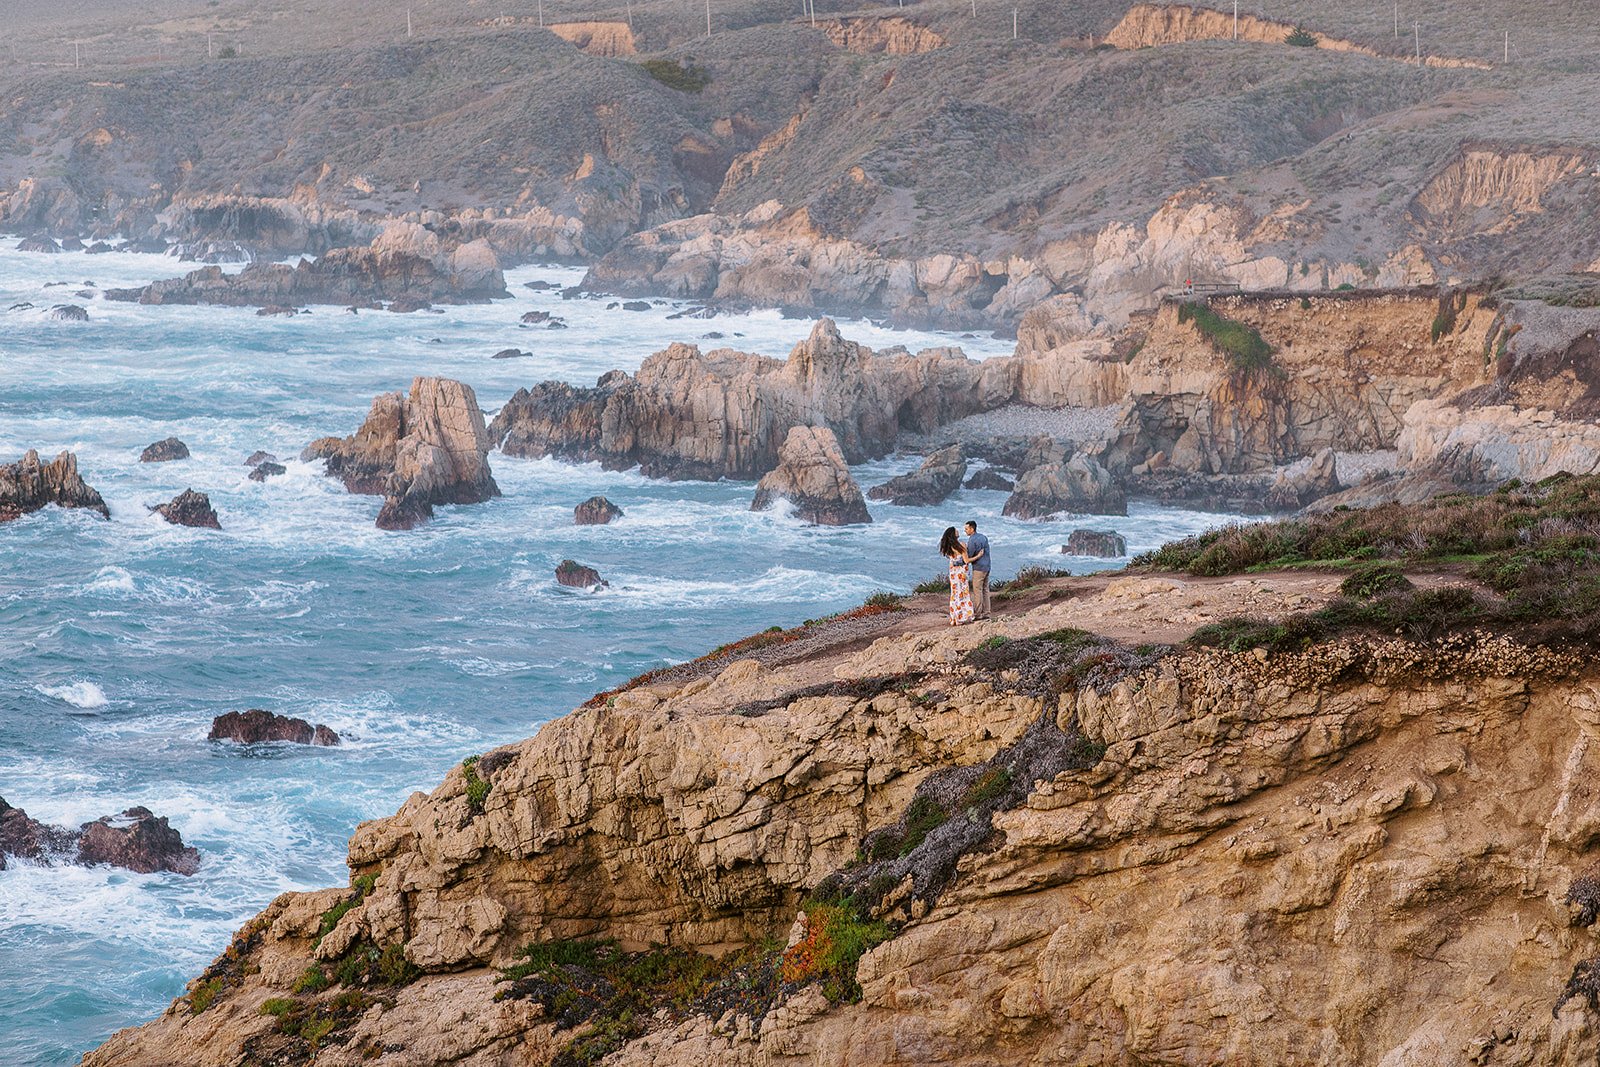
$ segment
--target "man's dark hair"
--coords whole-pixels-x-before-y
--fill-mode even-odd
[[[968,519],[965,525],[971,527],[975,530],[978,529],[978,525],[975,520]]]

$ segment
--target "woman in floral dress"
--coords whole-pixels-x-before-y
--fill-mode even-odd
[[[950,588],[949,611],[950,625],[954,626],[972,622],[975,616],[971,596],[969,577],[969,567],[965,549],[954,527],[948,527],[944,533],[940,543],[940,552],[948,559]]]

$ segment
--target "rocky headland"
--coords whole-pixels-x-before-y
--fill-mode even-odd
[[[86,1067],[160,1063],[493,1064],[597,1061],[615,1064],[986,1064],[1003,1047],[1008,1062],[1587,1063],[1600,1051],[1592,982],[1600,907],[1600,811],[1589,788],[1600,710],[1592,661],[1594,564],[1553,517],[1595,513],[1600,484],[1568,477],[1476,502],[1459,498],[1217,533],[1162,548],[1129,572],[1001,589],[992,626],[947,628],[937,593],[757,637],[602,695],[525,741],[470,758],[391,817],[359,826],[350,845],[351,886],[278,897],[159,1020],[119,1034],[84,1059]],[[1513,566],[1528,551],[1575,569],[1559,574]],[[1572,579],[1588,593],[1551,612]],[[1296,567],[1260,571],[1264,552]]]
[[[452,379],[417,377],[406,395],[398,392],[377,396],[365,421],[350,438],[324,437],[305,447],[301,460],[325,459],[325,474],[341,479],[349,492],[385,497],[376,522],[381,529],[410,529],[432,516],[435,505],[480,503],[501,495],[488,464],[489,441],[483,415],[472,388]]]

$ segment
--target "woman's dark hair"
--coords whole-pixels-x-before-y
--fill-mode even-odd
[[[955,527],[949,527],[944,531],[939,548],[941,555],[948,557],[953,557],[961,551],[961,544]]]

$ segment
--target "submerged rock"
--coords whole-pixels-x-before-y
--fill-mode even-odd
[[[84,322],[89,321],[90,316],[86,309],[77,305],[59,304],[51,307],[47,315],[50,320],[63,321]]]
[[[788,500],[794,507],[796,515],[806,522],[821,525],[865,524],[872,521],[859,488],[851,476],[833,432],[824,427],[797,426],[791,429],[780,451],[778,467],[760,480],[750,510],[767,510],[778,499]]]
[[[16,250],[20,252],[27,252],[49,254],[59,254],[62,250],[53,239],[46,235],[35,235],[24,239],[17,245]]]
[[[186,444],[176,437],[170,437],[146,446],[140,456],[140,463],[169,462],[190,458],[190,452]]]
[[[349,492],[386,496],[376,524],[383,529],[409,529],[432,516],[434,505],[480,503],[501,495],[488,464],[489,439],[474,391],[463,383],[449,379],[422,377],[414,378],[409,396],[396,392],[377,396],[365,421],[351,438],[321,438],[303,450],[302,460],[326,459],[326,474],[341,478]]]
[[[85,483],[78,473],[76,455],[64,450],[49,464],[42,464],[36,450],[29,450],[17,463],[0,466],[0,522],[11,520],[53,503],[65,508],[89,508],[109,520],[109,509],[100,494]]]
[[[967,470],[967,463],[963,455],[961,447],[958,443],[928,455],[917,470],[891,478],[888,482],[870,489],[867,496],[875,500],[887,500],[893,504],[904,506],[931,506],[940,503],[959,488]]]
[[[594,496],[575,507],[575,525],[600,525],[607,524],[624,515],[625,511],[602,496]]]
[[[597,570],[566,558],[555,568],[555,577],[559,585],[572,588],[588,589],[609,587],[609,583],[602,579]]]
[[[256,465],[248,476],[249,481],[263,482],[270,477],[283,475],[287,472],[284,466],[275,462],[266,461]]]
[[[514,348],[508,348],[495,352],[491,358],[498,360],[502,359],[531,358],[533,353]]]
[[[215,717],[207,739],[214,741],[228,740],[243,743],[288,742],[307,745],[328,746],[338,745],[341,739],[335,731],[323,724],[313,725],[304,719],[280,715],[261,709],[252,709],[242,712],[230,712]]]
[[[1127,549],[1124,537],[1115,531],[1099,531],[1083,529],[1076,529],[1071,532],[1066,543],[1060,550],[1064,554],[1102,558],[1116,558],[1127,555]]]
[[[187,489],[166,504],[151,506],[150,510],[159,514],[169,523],[200,528],[221,529],[219,518],[209,501],[207,494]]]

